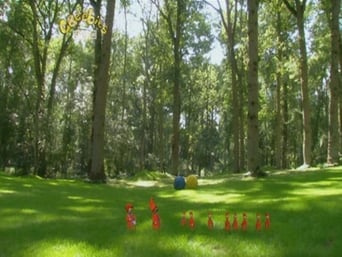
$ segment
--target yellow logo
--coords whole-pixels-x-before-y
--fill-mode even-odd
[[[93,8],[84,9],[84,11],[80,5],[77,5],[75,12],[68,15],[66,19],[62,19],[59,23],[59,29],[61,33],[65,34],[69,32],[74,28],[82,21],[84,21],[87,25],[96,27],[100,30],[102,34],[106,33],[108,29],[107,25],[104,23],[100,16],[95,17],[95,14]]]

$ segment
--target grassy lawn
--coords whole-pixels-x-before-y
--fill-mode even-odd
[[[105,185],[94,185],[79,181],[67,180],[45,180],[33,177],[15,177],[0,173],[0,257],[52,257],[59,256],[88,257],[124,256],[151,257],[178,256],[182,257],[235,256],[251,257],[260,256],[342,256],[342,167],[324,170],[317,170],[306,172],[287,172],[274,174],[265,179],[245,179],[236,176],[222,177],[200,180],[198,189],[174,191],[171,179],[163,179],[160,183],[154,179],[147,182],[140,180],[122,181]],[[225,211],[237,213],[241,224],[243,211],[247,213],[249,225],[248,231],[224,232]],[[161,228],[158,232],[151,229],[151,218],[148,202],[152,195],[160,208]],[[134,203],[137,220],[137,231],[127,231],[125,221],[125,206],[126,202]],[[265,211],[271,214],[271,230],[255,231],[255,213],[261,213],[263,220]],[[196,219],[196,229],[192,231],[179,225],[183,211],[193,211]],[[207,214],[212,211],[215,226],[214,230],[207,230]]]

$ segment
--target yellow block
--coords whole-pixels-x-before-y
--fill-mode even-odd
[[[186,188],[191,189],[196,189],[198,185],[198,183],[197,176],[195,175],[189,175],[188,177],[187,175],[186,182]]]

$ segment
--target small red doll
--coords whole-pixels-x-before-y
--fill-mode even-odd
[[[185,226],[187,222],[186,217],[186,212],[183,212],[181,220],[181,225],[184,226]]]
[[[212,230],[214,226],[214,222],[213,221],[211,212],[209,212],[208,217],[208,229]]]
[[[244,231],[248,230],[247,229],[248,224],[247,220],[247,216],[246,213],[243,213],[243,220],[241,224],[241,229]]]
[[[155,203],[153,198],[151,197],[149,202],[149,206],[152,213],[157,209],[158,209],[156,203]]]
[[[227,212],[225,216],[226,217],[225,222],[225,229],[226,231],[230,231],[231,227],[231,226],[229,218],[229,213]]]
[[[256,217],[256,225],[255,226],[257,231],[260,231],[261,229],[261,223],[260,214],[257,214]]]
[[[265,215],[265,228],[266,230],[269,229],[271,224],[270,223],[270,215],[271,214],[267,213]]]
[[[238,230],[239,227],[236,212],[234,215],[233,225],[233,229],[235,230]]]
[[[190,229],[194,229],[195,227],[195,220],[193,216],[193,212],[188,213],[190,214],[189,223],[189,225]]]
[[[149,203],[151,212],[152,212],[152,228],[156,230],[160,229],[160,217],[158,213],[158,208],[156,204],[155,203],[153,198],[151,198]]]
[[[136,218],[133,212],[133,208],[134,208],[132,204],[131,203],[127,203],[125,206],[126,212],[127,213],[126,216],[126,220],[127,228],[130,230],[135,230],[136,228]]]
[[[158,213],[156,212],[155,211],[152,215],[152,228],[156,230],[160,229],[160,218]]]

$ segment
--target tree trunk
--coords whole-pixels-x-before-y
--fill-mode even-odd
[[[283,107],[282,105],[283,120],[284,120],[282,128],[282,136],[283,140],[282,151],[282,159],[281,164],[282,162],[282,167],[280,168],[288,168],[288,159],[287,155],[288,147],[288,123],[289,119],[288,102],[288,86],[285,82],[283,85]]]
[[[107,94],[109,79],[109,73],[111,46],[112,30],[114,18],[115,4],[115,0],[107,1],[106,17],[105,23],[108,28],[107,32],[102,36],[101,32],[97,31],[95,51],[95,61],[94,84],[93,109],[92,132],[90,146],[90,157],[88,175],[90,180],[97,182],[103,182],[106,177],[104,169],[104,147],[105,135],[104,131],[105,119],[105,113]],[[100,15],[101,5],[101,1],[92,1],[96,15]]]
[[[172,124],[173,124],[172,147],[172,173],[176,175],[180,172],[178,170],[179,166],[179,146],[180,134],[179,130],[180,116],[180,107],[181,105],[180,100],[181,102],[180,95],[180,67],[179,44],[179,40],[178,42],[174,47],[174,56],[175,60],[174,67],[174,75],[173,98],[173,120]]]
[[[181,98],[180,94],[181,72],[181,61],[182,61],[180,45],[181,39],[182,29],[182,19],[183,5],[182,0],[177,0],[177,7],[176,22],[175,26],[176,26],[174,33],[171,33],[173,40],[174,67],[173,104],[173,120],[172,125],[173,123],[172,148],[171,158],[172,164],[172,173],[175,175],[179,174],[179,150],[180,131],[179,126],[180,120]],[[173,25],[169,24],[169,26],[170,27]]]
[[[240,115],[239,116],[239,121],[240,125],[239,136],[240,140],[239,141],[240,145],[239,150],[240,148],[240,152],[239,157],[240,157],[239,164],[240,170],[245,170],[246,165],[245,160],[245,153],[246,155],[245,148],[245,134],[246,132],[243,124],[244,124],[245,117],[246,115],[243,107],[244,97],[244,91],[245,90],[241,89],[239,91],[239,111],[238,111]],[[242,87],[243,83],[242,82],[238,84]]]
[[[259,0],[248,0],[248,55],[249,59],[248,64],[248,100],[247,133],[247,165],[248,171],[252,172],[253,176],[258,176],[260,173],[260,161],[259,138],[259,124],[258,120],[259,102],[258,97],[259,97],[258,74],[258,8]]]
[[[305,35],[304,26],[304,6],[303,10],[298,12],[298,13],[302,14],[298,16],[297,23],[299,31],[299,39],[301,58],[300,62],[301,78],[301,87],[303,115],[303,166],[311,166],[311,147],[312,143],[311,122],[311,109],[309,100],[308,83],[308,72],[307,55]]]
[[[42,177],[46,176],[49,158],[51,152],[49,148],[53,148],[53,131],[51,126],[52,112],[55,95],[55,89],[62,59],[67,49],[72,36],[72,34],[64,35],[61,45],[53,64],[54,66],[50,83],[49,95],[46,94],[45,90],[48,84],[46,76],[47,64],[49,61],[49,54],[50,42],[53,32],[54,25],[57,19],[57,15],[60,8],[60,4],[50,1],[49,8],[33,1],[28,1],[33,15],[32,22],[32,40],[30,40],[32,48],[32,53],[34,61],[35,75],[37,86],[37,96],[35,105],[34,122],[34,165],[35,173]],[[45,17],[44,23],[43,27],[41,20],[44,19],[41,14],[46,12],[49,18]],[[40,36],[41,32],[44,36],[41,40]],[[48,100],[46,105],[46,99]]]
[[[233,7],[230,0],[225,1],[226,8],[225,12],[221,8],[220,0],[217,0],[218,8],[217,8],[208,1],[205,2],[214,8],[219,14],[224,27],[227,38],[226,42],[228,59],[231,69],[232,100],[232,109],[233,153],[233,172],[239,172],[243,168],[244,164],[244,150],[243,152],[244,144],[244,132],[242,124],[243,124],[242,107],[241,105],[243,92],[242,87],[242,80],[239,71],[237,63],[235,47],[235,35],[237,19],[238,15],[237,10],[238,1],[235,0]],[[232,14],[234,6],[234,16]],[[225,18],[224,13],[227,14]],[[240,90],[237,89],[240,87]]]
[[[301,75],[300,78],[301,88],[302,106],[302,110],[303,136],[303,140],[302,144],[303,152],[303,163],[302,167],[305,168],[311,165],[312,140],[311,123],[311,110],[309,98],[308,81],[308,70],[307,55],[305,35],[304,24],[304,15],[306,3],[306,0],[301,1],[299,0],[295,0],[296,8],[289,4],[288,0],[283,0],[290,12],[295,16],[297,24],[299,36],[300,62],[300,71]]]
[[[233,172],[239,172],[241,168],[240,165],[240,129],[242,129],[239,110],[240,110],[239,105],[238,85],[239,79],[239,75],[235,51],[235,29],[237,14],[237,7],[234,14],[235,19],[233,21],[231,16],[232,9],[228,0],[226,0],[226,10],[227,18],[224,24],[225,29],[227,34],[227,39],[228,59],[230,63],[231,67],[231,73],[232,95],[232,102],[233,108],[232,113],[233,119],[232,117],[233,129],[233,157],[234,155],[233,162]],[[235,8],[238,2],[235,1]]]
[[[330,165],[336,165],[339,161],[339,145],[338,112],[339,90],[340,86],[339,79],[338,63],[339,55],[339,22],[340,0],[331,0],[330,8],[328,17],[331,17],[330,23],[331,33],[331,69],[330,76],[329,99],[329,123],[328,140],[327,163]]]
[[[339,81],[340,85],[338,94],[339,94],[339,118],[340,137],[339,142],[340,140],[340,147],[339,152],[342,153],[342,92],[341,85],[342,81],[340,79]],[[341,33],[339,33],[339,64],[342,69],[342,42]],[[340,78],[341,76],[341,71],[340,73]]]
[[[283,122],[281,109],[281,97],[282,79],[281,68],[283,56],[283,52],[281,46],[283,42],[281,35],[282,31],[281,30],[281,18],[280,11],[278,11],[277,14],[277,26],[276,24],[277,32],[277,56],[278,64],[277,62],[276,84],[277,82],[276,89],[276,113],[275,136],[275,164],[278,169],[282,168],[282,133],[282,122]]]
[[[34,115],[34,168],[34,172],[40,176],[45,176],[46,171],[45,148],[45,140],[44,133],[45,131],[41,125],[43,123],[44,111],[43,105],[45,97],[45,67],[46,60],[42,56],[40,48],[39,49],[40,44],[38,34],[38,17],[36,5],[32,2],[30,2],[30,6],[33,14],[32,25],[32,53],[34,61],[35,75],[37,86],[37,92]]]

